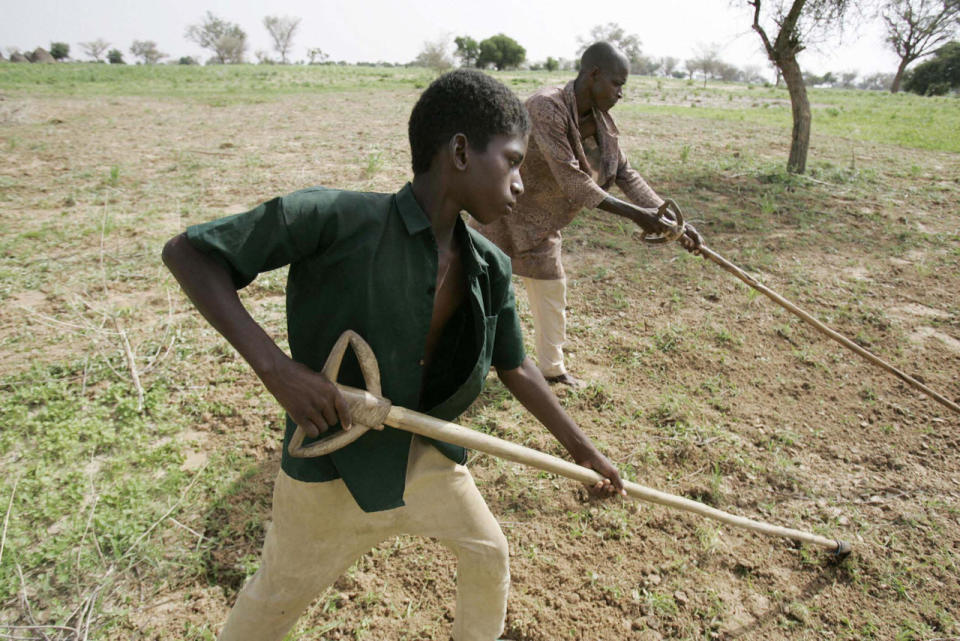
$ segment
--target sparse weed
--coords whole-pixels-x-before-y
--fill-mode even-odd
[[[696,527],[696,534],[700,543],[701,549],[705,552],[713,552],[718,546],[720,542],[719,528],[708,525],[701,525]]]
[[[364,173],[364,177],[369,180],[375,177],[383,168],[385,160],[383,151],[379,150],[374,150],[369,152],[368,152],[365,158]]]
[[[672,352],[680,349],[683,339],[683,330],[679,327],[672,325],[668,325],[667,327],[654,333],[653,337],[654,347],[661,352]]]
[[[646,416],[654,426],[661,428],[667,428],[671,431],[683,430],[688,426],[691,402],[687,397],[679,393],[666,393],[660,397],[658,405],[648,412]]]
[[[657,591],[650,591],[647,595],[647,602],[653,612],[661,616],[673,616],[677,614],[679,610],[678,606],[673,596]]]

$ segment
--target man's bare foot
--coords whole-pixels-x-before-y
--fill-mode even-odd
[[[550,385],[559,384],[566,385],[574,389],[580,389],[586,387],[585,383],[574,377],[567,372],[565,372],[559,375],[546,377],[544,378]]]

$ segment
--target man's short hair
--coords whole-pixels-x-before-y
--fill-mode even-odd
[[[428,171],[435,155],[457,133],[463,133],[473,149],[484,151],[492,138],[499,134],[527,134],[530,129],[530,120],[526,109],[514,93],[501,82],[478,70],[461,69],[440,76],[423,92],[413,109],[408,123],[408,132],[411,149],[414,175]]]
[[[589,46],[583,53],[581,58],[579,72],[582,73],[589,73],[595,66],[605,71],[610,71],[621,65],[625,65],[629,71],[629,62],[625,55],[610,43],[603,41],[599,41]]]

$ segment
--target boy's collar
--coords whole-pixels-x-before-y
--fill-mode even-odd
[[[430,227],[430,220],[417,201],[413,193],[412,185],[409,181],[397,194],[397,203],[400,215],[409,234],[413,235],[417,234]]]
[[[431,227],[430,220],[417,201],[413,193],[412,184],[408,182],[396,195],[396,200],[399,212],[408,234],[415,235],[426,230]],[[486,262],[477,250],[472,238],[461,218],[456,221],[456,232],[470,258],[464,262],[464,270],[471,276],[475,275],[488,266]]]

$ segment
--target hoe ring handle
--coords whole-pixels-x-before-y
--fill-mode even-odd
[[[651,244],[660,244],[677,240],[685,233],[685,225],[682,211],[675,200],[667,198],[659,208],[657,213],[659,222],[666,227],[666,230],[658,234],[649,234],[645,232],[642,237],[644,241]]]
[[[348,430],[343,430],[314,442],[307,446],[302,446],[306,435],[301,426],[297,427],[288,447],[288,452],[292,457],[301,458],[321,456],[341,448],[358,439],[370,429],[381,429],[391,406],[390,402],[381,397],[381,384],[379,370],[375,355],[369,345],[355,331],[347,330],[339,338],[332,349],[321,372],[335,384],[348,343],[352,347],[357,357],[367,389],[361,390],[345,386],[339,386],[349,406],[354,425]]]

